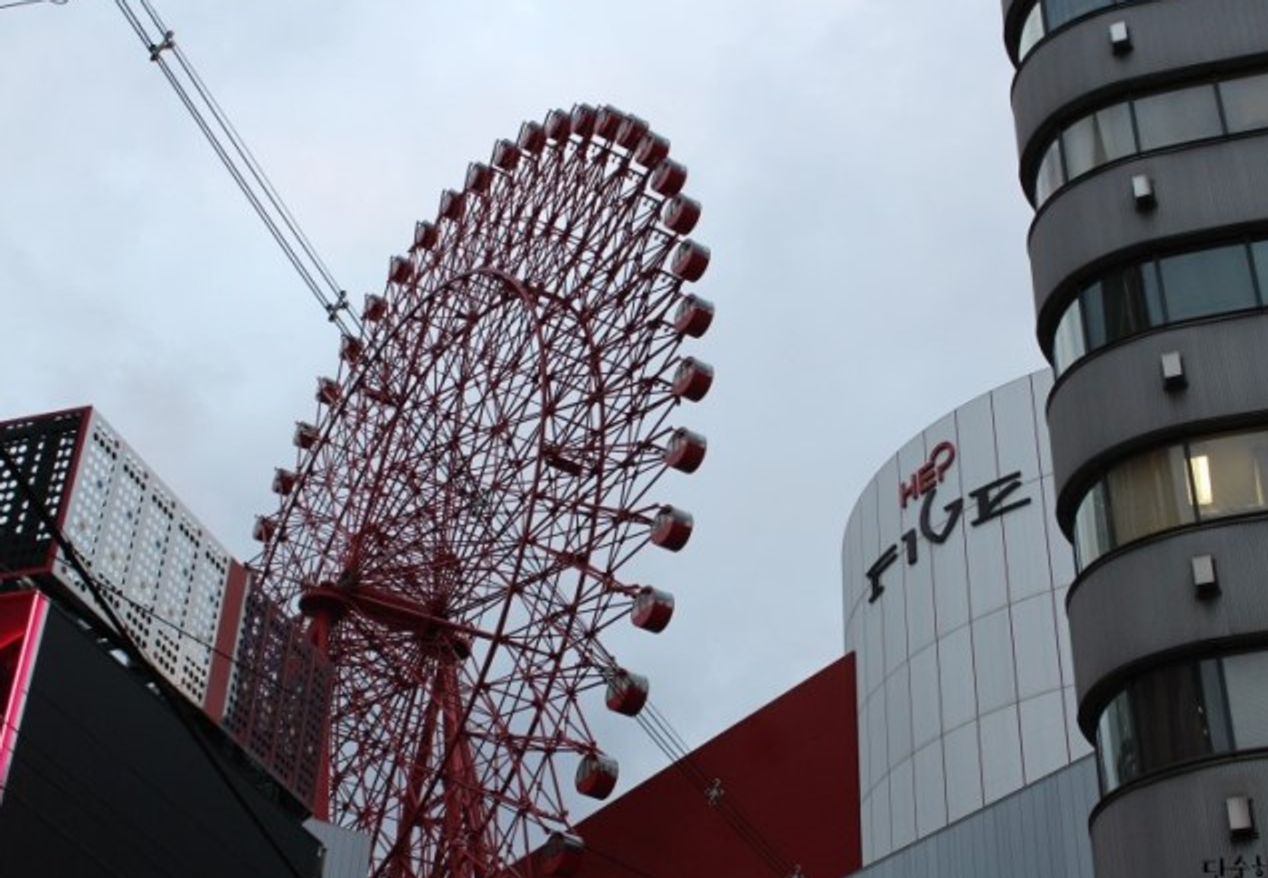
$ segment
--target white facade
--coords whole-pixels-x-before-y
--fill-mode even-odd
[[[219,671],[218,689],[226,687],[229,664],[241,618],[245,573],[236,563],[99,413],[85,408],[82,445],[71,478],[64,514],[64,533],[100,584],[131,639],[183,694],[219,720],[225,692],[212,690],[214,671]],[[91,591],[59,551],[53,571],[95,614],[105,618]]]
[[[846,650],[857,652],[862,839],[865,866],[989,805],[1092,752],[1078,729],[1064,597],[1074,575],[1073,554],[1053,519],[1054,496],[1044,406],[1052,379],[1046,370],[1011,382],[960,407],[909,441],[872,479],[850,515],[843,544]]]

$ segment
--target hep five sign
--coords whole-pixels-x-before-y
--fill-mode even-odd
[[[935,445],[925,462],[901,481],[897,486],[900,510],[919,505],[918,523],[904,532],[899,541],[888,546],[865,572],[869,587],[868,603],[875,603],[885,591],[883,576],[888,569],[898,562],[901,548],[907,565],[914,566],[920,559],[920,543],[926,541],[933,546],[945,544],[967,511],[972,515],[968,522],[969,527],[976,527],[1030,503],[1032,498],[1016,495],[1023,485],[1021,471],[1015,471],[978,487],[942,506],[941,511],[946,517],[939,526],[933,523],[938,487],[944,482],[946,473],[957,459],[957,448],[948,440]]]

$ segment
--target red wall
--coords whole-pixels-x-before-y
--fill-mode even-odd
[[[577,831],[587,845],[575,878],[770,878],[783,872],[760,855],[745,835],[790,864],[799,864],[804,878],[840,878],[861,868],[855,665],[853,653],[837,661],[694,751],[688,758],[701,777],[721,779],[724,796],[717,807],[710,806],[698,782],[677,766],[669,767],[578,824]]]

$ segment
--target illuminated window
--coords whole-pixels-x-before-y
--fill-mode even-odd
[[[1199,522],[1236,515],[1268,511],[1268,430],[1260,429],[1203,437],[1136,455],[1110,468],[1102,479],[1089,489],[1076,511],[1073,533],[1077,564],[1081,570],[1107,552],[1153,534]]]

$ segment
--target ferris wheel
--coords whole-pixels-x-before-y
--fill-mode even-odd
[[[618,765],[597,742],[584,713],[593,700],[634,716],[647,700],[648,680],[620,666],[602,643],[606,629],[619,622],[656,632],[674,612],[670,594],[628,581],[628,561],[648,544],[678,551],[692,534],[692,516],[653,498],[653,487],[666,469],[693,472],[705,457],[706,440],[677,422],[681,403],[699,401],[711,388],[713,369],[680,349],[711,325],[713,306],[682,289],[705,272],[710,252],[689,238],[701,206],[682,193],[687,171],[643,120],[612,108],[580,105],[523,124],[516,139],[496,142],[489,162],[471,163],[462,190],[443,192],[435,222],[418,222],[408,254],[391,259],[385,291],[366,298],[358,332],[343,335],[338,375],[317,380],[317,418],[296,428],[297,464],[274,475],[279,511],[257,521],[255,535],[265,545],[255,565],[263,592],[305,619],[309,636],[335,669],[322,817],[370,834],[374,875],[470,878],[562,872],[575,847],[564,787],[602,799],[616,786]],[[525,856],[544,842],[549,857]]]

